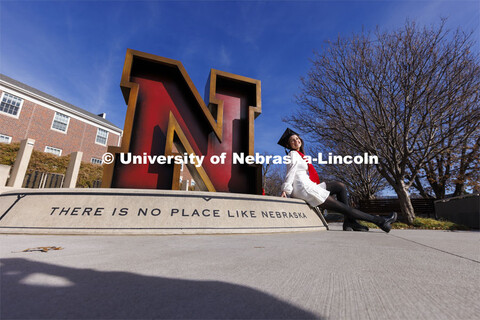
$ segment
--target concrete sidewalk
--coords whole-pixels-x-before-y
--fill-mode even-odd
[[[218,318],[270,318],[369,319],[477,319],[480,312],[480,232],[393,230],[389,235],[375,229],[367,233],[341,231],[341,225],[333,224],[330,231],[282,234],[195,236],[70,236],[0,235],[1,277],[0,319],[64,319]],[[46,252],[20,252],[25,249],[40,246],[61,246],[63,250]]]

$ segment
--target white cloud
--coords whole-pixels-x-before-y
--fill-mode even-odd
[[[231,64],[231,56],[230,54],[224,45],[222,45],[219,54],[220,54],[220,58],[219,60],[222,67],[229,67]]]

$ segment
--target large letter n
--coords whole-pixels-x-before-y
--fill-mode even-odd
[[[206,89],[208,99],[206,104],[196,89],[181,62],[141,52],[128,49],[122,76],[121,87],[127,106],[127,111],[121,147],[109,147],[108,151],[117,154],[121,152],[130,152],[135,155],[168,155],[185,153],[206,156],[201,168],[190,164],[189,170],[201,190],[257,194],[261,194],[261,167],[257,165],[247,165],[233,164],[231,160],[233,152],[254,155],[254,120],[261,112],[260,81],[212,69]],[[118,160],[110,165],[105,165],[102,187],[154,189],[179,189],[179,178],[181,165],[150,164],[138,165],[122,165]],[[226,152],[226,163],[222,165],[212,165],[209,157]]]

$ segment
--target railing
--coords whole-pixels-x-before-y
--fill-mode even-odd
[[[385,215],[391,213],[392,211],[401,212],[400,203],[398,199],[372,199],[370,200],[360,200],[357,209],[369,213],[373,213],[381,215]],[[434,201],[437,199],[411,199],[412,204],[414,211],[416,215],[421,215],[429,217],[435,217],[435,210]]]
[[[50,173],[37,171],[32,172],[34,173],[26,174],[22,187],[25,188],[62,188],[63,186],[65,175],[63,174]],[[101,188],[101,180],[95,180],[92,184],[91,188]]]
[[[24,188],[60,188],[63,186],[64,176],[63,174],[49,173],[37,171],[32,172],[34,173],[26,174],[22,186]]]

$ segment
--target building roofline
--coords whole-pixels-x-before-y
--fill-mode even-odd
[[[108,128],[119,133],[122,136],[123,130],[115,125],[109,121],[101,117],[74,105],[41,91],[0,73],[0,83],[15,90],[17,90],[23,93],[46,103],[52,105],[76,115]]]

